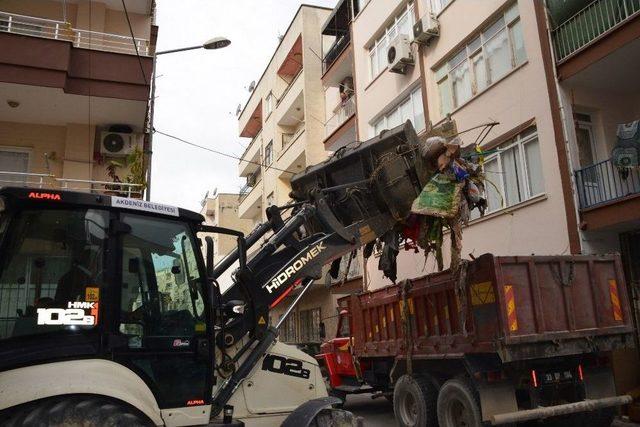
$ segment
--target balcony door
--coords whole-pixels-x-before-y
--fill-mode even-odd
[[[596,164],[596,147],[592,123],[590,115],[577,113],[576,116],[576,139],[578,151],[579,163],[579,167],[582,171],[582,183],[584,190],[584,196],[591,204],[600,202],[601,197],[600,193],[599,176]]]

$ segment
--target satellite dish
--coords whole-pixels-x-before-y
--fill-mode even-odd
[[[256,82],[254,81],[252,81],[249,86],[248,89],[249,92],[253,92],[255,88],[256,84]]]
[[[241,104],[238,104],[236,111],[236,116],[239,116],[242,110]]]

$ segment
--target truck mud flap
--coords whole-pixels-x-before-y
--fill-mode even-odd
[[[528,421],[582,412],[592,411],[609,407],[618,406],[630,403],[633,399],[628,395],[609,397],[600,399],[596,399],[548,407],[543,407],[534,409],[494,415],[491,418],[491,425],[498,425]]]
[[[284,421],[281,425],[281,427],[307,427],[321,411],[331,408],[342,403],[342,401],[338,398],[329,396],[308,401],[296,408]],[[340,422],[334,425],[341,426],[349,426],[354,425],[354,417],[349,411],[340,411],[347,414],[343,422]]]

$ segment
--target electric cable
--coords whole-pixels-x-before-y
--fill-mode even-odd
[[[145,85],[148,85],[148,83],[145,72],[143,67],[142,60],[139,53],[137,44],[134,35],[128,12],[126,7],[125,0],[121,0],[127,22],[134,47],[142,75]]]
[[[188,145],[208,151],[225,157],[235,159],[244,162],[257,165],[287,173],[293,174],[297,173],[292,171],[275,167],[271,165],[267,165],[263,163],[244,159],[238,156],[216,150],[200,145],[194,143],[181,138],[158,130],[154,128],[151,132],[157,133]]]

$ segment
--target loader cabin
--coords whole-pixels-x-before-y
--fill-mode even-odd
[[[212,378],[206,352],[200,348],[207,339],[209,316],[205,270],[196,234],[198,225],[204,220],[201,215],[175,207],[133,199],[87,193],[21,188],[2,188],[0,196],[0,370],[71,358],[102,357],[116,361],[139,373],[155,391],[160,407],[186,406],[188,401],[209,402]]]

